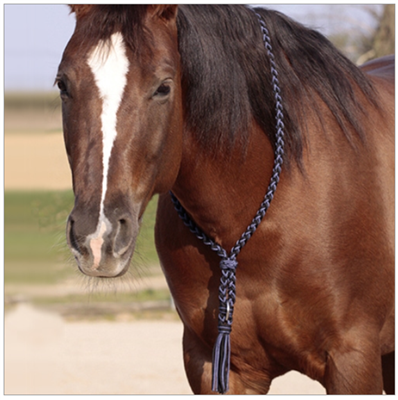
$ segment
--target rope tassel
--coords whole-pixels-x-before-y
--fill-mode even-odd
[[[213,349],[212,372],[212,391],[221,393],[222,394],[228,392],[229,388],[230,354],[231,349],[230,346],[230,336],[231,326],[225,326],[223,327],[219,327],[219,334]]]
[[[218,392],[222,394],[227,392],[229,388],[230,356],[231,352],[230,339],[230,335],[232,327],[232,319],[235,300],[235,284],[236,278],[235,274],[238,263],[234,257],[229,258],[223,258],[220,263],[221,275],[219,290],[218,336],[213,349],[212,372],[212,391]]]

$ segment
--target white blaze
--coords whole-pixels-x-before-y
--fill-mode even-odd
[[[101,255],[101,249],[100,240],[107,229],[111,229],[111,225],[104,213],[104,203],[107,191],[109,164],[113,146],[117,133],[117,115],[127,81],[127,75],[129,64],[123,39],[122,34],[118,32],[112,35],[110,39],[109,46],[101,40],[89,55],[87,62],[94,76],[102,101],[102,108],[101,119],[102,133],[103,155],[102,161],[103,165],[102,186],[100,209],[99,219],[96,232],[89,236],[90,243],[95,261],[93,267],[95,270],[98,266]]]

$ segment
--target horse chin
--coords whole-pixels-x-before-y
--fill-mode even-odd
[[[115,256],[111,255],[103,257],[99,265],[95,265],[94,261],[92,257],[86,258],[75,254],[75,259],[76,259],[79,270],[84,274],[91,277],[102,278],[117,278],[122,276],[128,271],[130,264],[134,251],[134,246],[133,246],[121,256]]]

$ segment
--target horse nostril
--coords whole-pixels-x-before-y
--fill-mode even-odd
[[[68,240],[70,247],[80,253],[81,253],[76,236],[74,230],[74,224],[75,224],[73,219],[69,219],[68,228]]]
[[[132,229],[131,231],[132,225],[128,219],[122,218],[118,220],[118,224],[117,231],[115,236],[114,245],[114,253],[119,256],[123,255],[128,249],[131,243],[132,239]]]

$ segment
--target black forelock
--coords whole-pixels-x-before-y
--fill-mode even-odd
[[[127,46],[133,51],[138,53],[143,49],[150,47],[151,34],[145,28],[143,24],[144,17],[147,11],[147,5],[93,5],[88,13],[82,18],[80,23],[77,24],[76,29],[82,42],[88,45],[95,45],[100,41],[106,42],[114,32],[121,32],[125,41]]]

